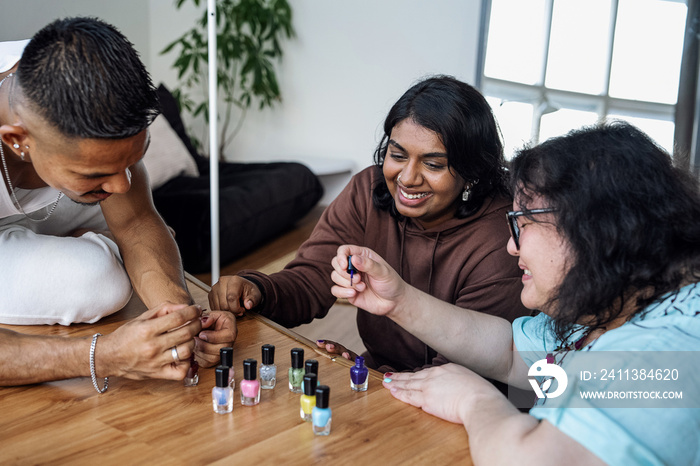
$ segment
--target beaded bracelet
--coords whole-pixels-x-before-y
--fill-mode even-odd
[[[95,350],[97,338],[103,334],[97,333],[93,335],[92,343],[90,350],[90,368],[92,381],[93,385],[97,392],[101,394],[107,391],[109,379],[105,376],[104,383],[104,387],[101,389],[99,388],[96,375],[95,364]]]

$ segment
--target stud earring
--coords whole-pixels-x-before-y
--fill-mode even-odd
[[[18,147],[20,147],[18,143],[14,143],[13,146],[13,148],[18,149],[20,148]]]

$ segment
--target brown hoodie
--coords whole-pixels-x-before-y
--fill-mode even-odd
[[[511,321],[530,312],[520,303],[521,275],[516,259],[507,253],[506,245],[510,235],[505,216],[511,205],[510,200],[502,198],[488,199],[477,213],[467,218],[455,218],[427,230],[408,217],[399,222],[387,212],[377,209],[372,202],[373,187],[382,180],[381,170],[373,166],[357,174],[325,211],[308,240],[299,248],[296,258],[287,265],[283,271],[267,276],[255,271],[241,271],[241,275],[258,283],[265,297],[263,304],[254,310],[287,327],[293,327],[325,316],[336,299],[330,292],[332,267],[330,262],[341,244],[355,244],[371,248],[387,261],[407,283],[440,299],[461,307],[503,317]],[[368,351],[365,355],[367,366],[384,371],[416,370],[423,367],[448,362],[442,356],[389,319],[359,309],[357,320],[359,333]]]

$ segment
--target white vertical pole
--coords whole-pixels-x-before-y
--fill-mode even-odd
[[[210,193],[211,227],[211,286],[218,282],[220,273],[220,248],[219,225],[219,193],[218,146],[217,89],[218,85],[217,72],[216,0],[208,0],[208,44],[209,98],[209,146],[210,168]]]

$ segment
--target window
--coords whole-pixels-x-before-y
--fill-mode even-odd
[[[494,111],[503,132],[507,159],[526,142],[537,143],[570,130],[608,118],[624,119],[639,127],[670,152],[673,148],[674,114],[677,96],[687,8],[682,0],[484,0],[484,10],[487,14],[481,89]]]

